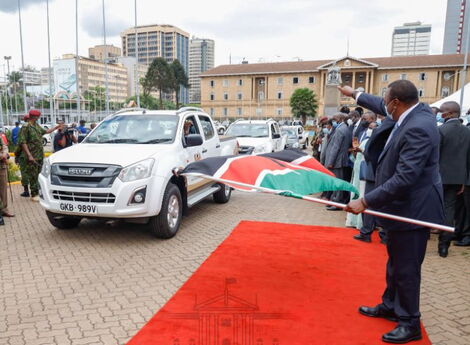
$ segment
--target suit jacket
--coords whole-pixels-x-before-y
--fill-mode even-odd
[[[334,169],[343,168],[349,166],[349,154],[348,150],[351,144],[352,140],[347,124],[343,123],[337,127],[329,140],[328,146],[326,151],[325,162],[325,167],[333,166]]]
[[[385,121],[377,132],[374,141],[369,140],[369,152],[377,152],[383,150],[377,160],[375,189],[365,195],[365,201],[371,208],[388,213],[410,218],[437,223],[444,224],[443,194],[441,179],[439,172],[439,134],[436,124],[435,116],[427,105],[419,104],[408,115],[395,132],[388,145],[383,146],[383,140],[390,135],[390,122],[384,127]],[[357,103],[377,113],[385,114],[385,108],[382,98],[365,94],[361,94]],[[421,227],[416,225],[379,218],[378,223],[390,231],[412,230]]]
[[[454,120],[448,121],[438,128],[440,136],[440,159],[439,163],[440,167],[440,172],[443,184],[448,184],[463,185],[467,184],[470,170],[470,130],[459,122],[458,118]]]

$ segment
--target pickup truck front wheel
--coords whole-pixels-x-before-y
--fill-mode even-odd
[[[81,218],[79,217],[70,216],[58,214],[52,212],[46,211],[46,214],[48,218],[50,223],[55,227],[59,229],[69,229],[77,227],[81,220]]]
[[[173,237],[179,229],[182,217],[183,206],[181,194],[179,189],[176,185],[169,183],[166,188],[163,198],[161,210],[157,216],[151,217],[149,223],[150,229],[155,236],[162,239],[168,239]]]
[[[214,202],[221,204],[227,203],[230,200],[232,188],[228,186],[223,184],[220,184],[221,187],[220,190],[213,194],[213,198]]]

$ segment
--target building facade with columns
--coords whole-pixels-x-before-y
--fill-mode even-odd
[[[335,60],[327,60],[229,65],[222,65],[201,74],[201,106],[215,118],[292,118],[289,102],[291,96],[297,88],[308,88],[314,91],[318,102],[318,114],[323,116],[324,104],[323,99],[328,69],[335,65],[341,68],[342,85],[348,85],[356,89],[362,88],[366,92],[382,96],[391,82],[400,79],[406,79],[412,81],[418,89],[421,102],[432,103],[457,91],[460,87],[464,56],[459,54],[449,55],[406,56],[376,58],[363,58],[345,57]],[[346,97],[341,97],[341,105],[355,106],[354,101]],[[466,83],[470,81],[468,73]]]

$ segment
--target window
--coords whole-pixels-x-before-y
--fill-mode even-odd
[[[389,78],[388,74],[383,74],[382,76],[382,80],[383,82],[387,82],[389,79]]]
[[[441,97],[448,97],[450,92],[449,87],[443,87],[441,91]]]
[[[229,85],[229,81],[226,79],[224,79],[223,82],[223,87],[228,87]]]
[[[213,126],[209,117],[199,115],[199,119],[201,124],[205,139],[208,140],[214,137],[215,132]]]
[[[293,84],[298,84],[299,82],[299,78],[297,77],[293,77]]]
[[[419,98],[420,97],[424,97],[424,89],[420,88],[418,91]]]
[[[283,77],[278,77],[277,79],[277,83],[278,85],[282,85],[283,83]]]
[[[188,129],[188,132],[186,132],[186,123],[185,125],[185,131],[184,135],[191,134],[200,134],[200,132],[195,116],[189,116],[184,120],[190,122],[191,122],[191,124]]]
[[[258,100],[260,101],[264,100],[264,93],[263,91],[259,91],[258,94]]]
[[[426,79],[426,74],[425,72],[421,72],[419,75],[419,80],[421,81],[425,81]]]
[[[256,108],[256,114],[257,116],[261,116],[262,114],[262,108]]]
[[[215,81],[213,80],[210,81],[210,86],[213,87],[215,86]]]
[[[214,108],[210,108],[210,115],[212,116],[216,115],[215,114]]]
[[[243,86],[243,81],[244,80],[240,79],[237,81],[237,85],[239,86]]]
[[[226,92],[224,92],[224,100],[228,100],[228,93]]]
[[[214,93],[211,93],[210,96],[210,100],[213,101],[215,100],[215,96]]]
[[[237,108],[237,114],[238,116],[242,116],[242,108]]]
[[[314,76],[310,76],[309,79],[309,83],[311,84],[315,83],[315,77]]]
[[[283,97],[283,92],[282,91],[278,91],[277,94],[277,99],[282,99]]]
[[[243,99],[243,95],[240,91],[238,94],[237,92],[237,98],[238,100],[242,100]]]
[[[283,109],[281,108],[277,108],[276,113],[279,117],[280,116],[283,114]]]
[[[363,74],[358,74],[358,83],[364,83],[365,79],[365,75]]]
[[[223,114],[224,116],[228,116],[228,108],[223,108]]]
[[[387,90],[387,88],[382,88],[381,96],[384,97]]]
[[[400,77],[401,80],[406,80],[407,79],[407,75],[405,74],[401,74]]]

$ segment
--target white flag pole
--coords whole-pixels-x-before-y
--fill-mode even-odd
[[[450,232],[455,232],[454,228],[451,227],[433,223],[390,214],[366,209],[364,213],[374,216],[388,219],[407,223],[421,226],[426,228],[430,228]],[[198,173],[184,173],[180,175],[197,177],[218,182],[225,184],[248,188],[268,194],[279,195],[284,193],[288,195],[291,194],[296,194],[289,191],[276,190],[267,188],[224,179]],[[318,198],[302,196],[301,199],[317,203],[333,206],[344,209],[347,206],[344,204]]]

